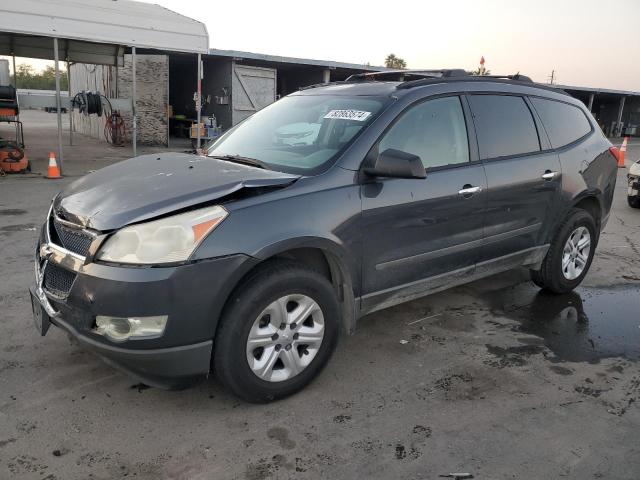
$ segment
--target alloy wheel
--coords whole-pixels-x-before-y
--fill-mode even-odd
[[[267,306],[255,320],[248,335],[246,346],[246,358],[253,373],[261,379],[270,382],[279,382],[287,380],[301,373],[313,360],[321,347],[325,329],[323,313],[319,305],[310,297],[300,294],[292,294],[281,297]]]
[[[569,236],[564,247],[562,257],[562,271],[565,278],[569,280],[574,280],[580,276],[586,268],[589,257],[591,245],[591,236],[589,230],[582,226],[575,229]]]

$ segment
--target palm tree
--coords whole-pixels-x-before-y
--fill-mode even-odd
[[[386,57],[385,61],[385,65],[387,68],[400,69],[405,69],[407,68],[407,64],[405,60],[401,58],[396,56],[395,54],[391,53]]]

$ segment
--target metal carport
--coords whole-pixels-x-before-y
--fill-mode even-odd
[[[593,114],[603,128],[603,131],[613,137],[628,135],[640,135],[640,92],[599,88],[561,85],[557,85],[572,96],[581,100]]]
[[[121,66],[126,48],[130,48],[133,58],[133,83],[131,105],[133,116],[133,152],[135,157],[137,132],[136,119],[136,87],[135,64],[136,48],[198,54],[197,102],[200,101],[202,70],[201,55],[208,53],[209,40],[206,26],[200,22],[174,12],[158,5],[125,0],[23,0],[19,2],[10,0],[0,0],[0,55],[14,56],[14,73],[15,74],[15,56],[54,60],[56,76],[56,103],[58,119],[58,157],[62,168],[63,154],[59,61],[61,57],[68,62],[77,62]]]

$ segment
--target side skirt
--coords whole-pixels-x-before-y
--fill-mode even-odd
[[[456,270],[381,291],[368,294],[360,298],[360,310],[357,317],[361,317],[369,313],[419,298],[499,273],[523,266],[538,267],[546,255],[549,244],[534,247]]]

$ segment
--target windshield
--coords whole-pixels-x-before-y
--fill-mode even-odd
[[[317,95],[294,95],[282,99],[256,113],[229,131],[213,144],[208,151],[208,156],[234,156],[257,160],[270,169],[307,175],[317,173],[327,168],[371,121],[380,111],[389,98],[381,97]]]

